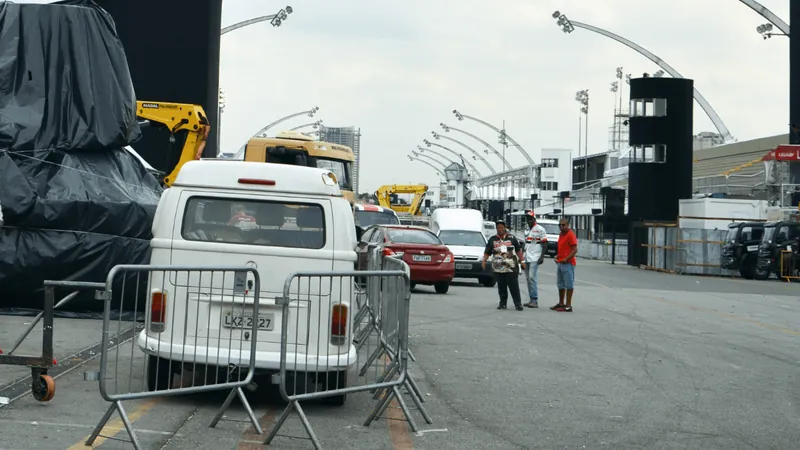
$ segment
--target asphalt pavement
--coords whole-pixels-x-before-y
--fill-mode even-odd
[[[365,428],[363,423],[375,402],[368,393],[351,395],[343,408],[308,404],[309,419],[325,448],[392,449],[793,449],[800,438],[800,381],[797,350],[800,339],[800,288],[795,284],[664,274],[603,262],[578,260],[574,313],[555,312],[546,308],[557,301],[554,264],[550,258],[540,267],[540,309],[496,311],[497,289],[459,281],[445,296],[425,286],[413,290],[410,346],[418,362],[411,365],[434,423],[427,425],[416,411],[411,411],[422,432],[411,433],[397,408],[390,408],[382,419]],[[0,406],[0,449],[79,449],[108,406],[93,381],[84,381],[82,372],[98,370],[98,359],[89,359],[58,374],[56,398],[41,404],[17,388],[8,396],[9,384],[25,376],[25,370],[0,366],[0,397],[7,396],[11,404]],[[130,401],[123,403],[146,449],[264,449],[237,401],[215,430],[207,426],[226,396],[219,394]],[[66,360],[98,341],[98,324],[88,320],[56,319],[57,354]],[[266,431],[284,407],[273,387],[247,394]],[[130,448],[123,426],[115,416],[104,431],[98,448]],[[29,318],[0,318],[0,348],[8,345],[8,330]],[[311,448],[309,441],[279,436],[270,448]],[[280,434],[304,436],[299,420],[292,416]]]

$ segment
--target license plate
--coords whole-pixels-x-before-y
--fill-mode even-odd
[[[458,269],[471,269],[473,265],[469,264],[456,264],[455,268]]]
[[[224,316],[224,320],[223,325],[228,328],[252,329],[253,325],[254,319],[253,315],[230,313],[226,313]],[[259,330],[264,330],[269,331],[273,330],[274,324],[274,314],[262,314],[255,319],[256,325]]]
[[[431,255],[412,255],[412,259],[413,261],[422,262],[430,262],[432,259]]]

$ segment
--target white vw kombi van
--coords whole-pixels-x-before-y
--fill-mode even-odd
[[[287,276],[294,272],[352,271],[356,260],[356,230],[350,204],[342,195],[334,174],[328,170],[289,165],[221,160],[191,161],[184,165],[173,185],[163,193],[154,216],[151,265],[256,267],[260,278],[256,366],[263,374],[275,374],[280,368],[282,308],[275,297],[282,297]],[[189,284],[191,290],[156,272],[150,276],[148,293],[159,296],[158,308],[168,312],[161,323],[153,323],[153,303],[149,302],[145,329],[138,337],[138,345],[148,356],[150,366],[160,362],[161,371],[184,362],[214,366],[214,361],[239,360],[248,365],[252,319],[232,305],[232,295],[217,294],[223,281],[195,280],[200,284]],[[356,351],[351,338],[353,313],[349,313],[352,284],[332,288],[317,280],[297,286],[304,298],[319,299],[321,304],[296,305],[289,308],[287,369],[317,379],[336,379],[339,385],[346,383],[346,370],[356,362]],[[170,384],[149,370],[149,386]]]

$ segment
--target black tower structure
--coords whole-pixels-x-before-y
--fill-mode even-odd
[[[93,0],[101,7],[111,14],[126,53],[137,100],[185,103],[202,105],[212,126],[204,151],[204,157],[217,157],[216,135],[218,131],[219,71],[222,0]],[[143,138],[132,147],[155,168],[164,171],[172,168],[177,163],[180,150],[185,140],[185,132],[176,136],[176,141],[170,145],[168,131],[161,128],[148,127],[143,129]]]
[[[679,199],[690,199],[692,195],[693,131],[693,80],[677,78],[657,78],[646,76],[630,80],[631,116],[629,120],[629,143],[632,148],[630,155],[628,196],[628,215],[631,222],[631,232],[629,236],[628,263],[634,265],[646,264],[646,248],[640,245],[647,242],[647,229],[641,226],[642,222],[656,221],[661,222],[676,222],[679,214]]]
[[[790,63],[789,67],[790,71],[790,96],[789,100],[790,106],[790,119],[789,123],[800,127],[800,33],[794,33],[790,32],[789,41],[790,39]],[[797,24],[800,30],[800,2],[794,1],[790,1],[790,18],[789,22],[790,26]],[[789,143],[796,145],[800,144],[800,133],[795,133],[790,130],[790,138]]]

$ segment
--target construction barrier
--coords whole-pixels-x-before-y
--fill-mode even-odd
[[[370,248],[366,271],[340,272],[301,272],[290,275],[286,280],[283,295],[278,301],[282,306],[280,389],[281,395],[288,403],[263,443],[271,444],[292,412],[296,412],[314,447],[322,448],[300,403],[309,400],[321,400],[338,405],[343,404],[347,395],[363,392],[372,392],[377,403],[363,425],[368,426],[383,413],[392,401],[396,400],[412,430],[418,430],[401,390],[405,388],[426,423],[431,424],[432,420],[423,406],[424,401],[418,387],[408,372],[409,360],[408,346],[410,301],[410,273],[407,265],[399,259],[382,256],[377,248]]]
[[[105,301],[100,358],[99,387],[101,396],[111,404],[86,442],[87,447],[92,445],[115,411],[119,414],[135,449],[142,448],[123,405],[124,401],[154,397],[184,395],[223,390],[231,390],[209,427],[215,427],[236,396],[242,402],[255,429],[261,434],[261,428],[241,388],[251,383],[255,368],[256,347],[264,315],[259,312],[260,279],[257,271],[251,267],[213,267],[121,265],[113,268],[108,276],[103,295]],[[144,325],[111,319],[111,310],[122,310],[132,302],[135,318],[142,296],[147,296]],[[147,278],[147,292],[141,292],[142,276]]]

